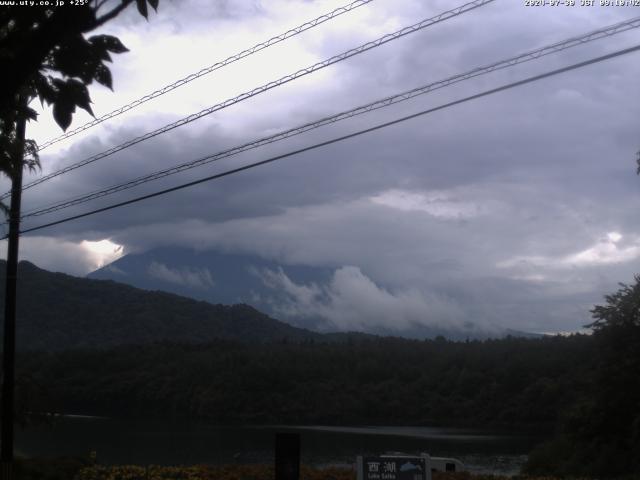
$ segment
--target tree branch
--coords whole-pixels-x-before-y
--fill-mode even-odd
[[[121,4],[110,11],[101,17],[96,19],[95,23],[91,30],[92,30],[98,27],[117,16],[133,2],[133,0],[123,0]]]
[[[94,0],[95,6],[95,11],[97,14],[98,10],[109,0]]]
[[[30,38],[20,39],[18,49],[12,49],[13,58],[12,75],[6,76],[0,76],[0,89],[3,93],[0,97],[0,110],[11,104],[19,86],[24,85],[30,76],[36,73],[53,46],[59,45],[69,38],[81,33],[86,33],[93,30],[114,18],[130,5],[135,0],[122,0],[122,3],[99,18],[95,17],[96,10],[89,6],[85,6],[89,11],[78,8],[57,10],[51,17],[36,30]]]

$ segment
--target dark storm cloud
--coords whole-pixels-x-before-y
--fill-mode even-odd
[[[538,331],[576,329],[588,322],[588,307],[633,274],[633,263],[640,255],[640,230],[633,207],[639,198],[634,168],[640,95],[635,85],[640,69],[636,54],[448,109],[419,119],[237,175],[39,232],[44,235],[76,242],[109,238],[129,250],[176,244],[256,253],[285,262],[332,266],[344,283],[376,296],[378,304],[393,309],[403,297],[411,307],[405,319],[435,303],[442,322],[469,319]],[[624,9],[559,11],[525,9],[517,2],[496,3],[330,68],[322,79],[291,84],[181,129],[142,144],[29,191],[25,198],[25,210],[163,168],[400,91],[436,80],[617,21],[633,13]],[[413,101],[326,128],[90,204],[99,207],[341,135],[506,83],[633,44],[637,31],[582,47],[438,91]],[[62,154],[42,158],[51,164],[64,165],[163,124],[165,117],[140,117],[134,129],[126,124],[80,142]],[[299,39],[318,58],[325,58],[374,36],[370,31]],[[396,18],[394,29],[450,7],[450,2],[406,2],[394,12],[377,5],[379,18]],[[176,35],[187,34],[192,21],[196,32],[204,24],[196,16],[200,4],[179,21]],[[335,307],[346,297],[332,289]],[[85,212],[85,206],[66,210],[64,215]],[[354,317],[334,317],[352,326]],[[255,14],[247,4],[246,18]],[[41,220],[61,218],[62,213]]]

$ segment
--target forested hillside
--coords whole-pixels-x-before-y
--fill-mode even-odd
[[[580,380],[589,366],[591,337],[578,336],[535,340],[515,339],[462,343],[397,339],[355,340],[346,343],[258,344],[251,345],[221,341],[202,345],[161,344],[135,347],[121,347],[107,351],[74,351],[23,355],[18,361],[28,385],[39,385],[40,395],[52,409],[59,412],[98,415],[166,418],[181,417],[217,423],[380,424],[400,425],[441,424],[551,427],[564,407],[574,401],[581,388]]]
[[[21,262],[19,266],[17,335],[17,349],[22,350],[56,350],[72,348],[105,348],[125,344],[144,344],[171,339],[176,342],[200,343],[218,339],[231,339],[246,342],[260,342],[275,341],[287,338],[292,340],[318,337],[318,334],[275,320],[247,305],[214,305],[163,292],[142,290],[110,281],[85,279],[43,270],[28,262]],[[4,277],[5,261],[0,261],[0,289],[4,290]],[[4,296],[0,300],[0,308],[4,308]]]
[[[18,345],[22,347],[17,362],[17,404],[24,420],[37,411],[140,418],[180,418],[219,424],[453,425],[534,428],[558,432],[555,438],[532,453],[529,469],[535,473],[608,475],[612,471],[622,474],[638,470],[640,454],[640,324],[640,279],[606,298],[606,305],[594,307],[594,334],[527,339],[510,337],[498,340],[451,342],[441,337],[424,341],[356,334],[324,335],[291,327],[244,305],[213,305],[166,293],[145,291],[107,281],[95,281],[46,272],[23,261],[20,272]]]

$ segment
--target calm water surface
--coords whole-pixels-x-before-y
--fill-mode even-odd
[[[425,451],[433,456],[453,456],[463,461],[471,471],[494,473],[515,474],[526,459],[527,452],[541,439],[537,436],[506,434],[482,430],[424,427],[375,427],[279,426],[219,427],[167,422],[138,422],[86,417],[64,417],[56,420],[53,425],[34,427],[16,432],[16,449],[19,454],[30,456],[86,455],[90,450],[96,450],[100,464],[147,464],[170,465],[208,463],[273,463],[273,445],[275,432],[298,432],[301,436],[302,461],[309,464],[322,465],[351,465],[357,455],[372,455],[393,451],[415,454]]]

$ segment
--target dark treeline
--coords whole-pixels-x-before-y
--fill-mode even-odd
[[[220,424],[351,424],[492,426],[548,429],[553,438],[530,455],[529,472],[542,474],[611,476],[615,474],[640,473],[640,279],[605,298],[607,304],[593,308],[593,335],[531,339],[514,338],[453,343],[443,339],[422,341],[354,334],[324,335],[292,327],[245,306],[212,305],[158,292],[147,292],[109,282],[91,281],[43,271],[23,263],[18,343],[29,350],[19,353],[17,401],[23,419],[30,418],[25,412],[55,412],[143,418],[181,418]]]
[[[591,367],[591,336],[574,336],[537,339],[508,338],[501,340],[453,343],[443,340],[416,341],[390,338],[369,339],[355,338],[343,344],[298,343],[248,344],[220,341],[201,345],[159,344],[143,346],[124,346],[102,351],[90,350],[23,354],[19,360],[23,397],[44,399],[43,407],[60,412],[129,417],[168,418],[186,418],[219,423],[227,423],[420,424],[553,427],[565,405],[575,402],[584,387],[582,380]]]
[[[634,285],[622,284],[618,291],[605,297],[607,304],[596,306],[592,311],[594,322],[590,325],[594,332],[590,352],[592,356],[589,368],[582,375],[584,389],[574,402],[565,405],[560,416],[555,437],[538,448],[530,455],[528,469],[530,473],[546,474],[550,472],[565,476],[572,475],[594,475],[600,477],[627,475],[631,478],[640,478],[640,276],[636,276]]]

